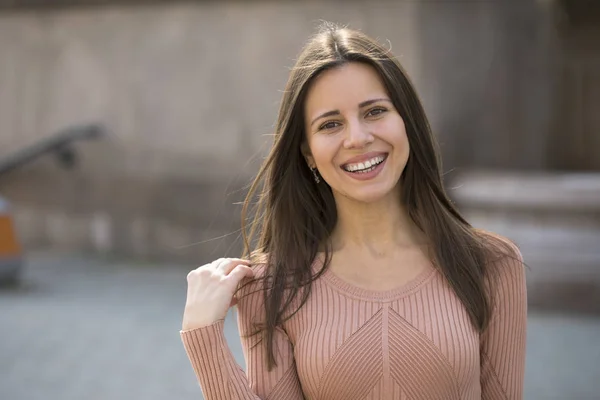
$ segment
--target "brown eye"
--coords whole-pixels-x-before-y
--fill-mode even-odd
[[[329,122],[324,123],[326,124],[321,125],[319,129],[322,130],[334,129],[340,125],[338,122],[331,121]]]
[[[378,116],[386,112],[387,111],[385,108],[377,107],[379,108],[375,108],[369,111],[367,114],[368,118],[370,115],[371,117]]]

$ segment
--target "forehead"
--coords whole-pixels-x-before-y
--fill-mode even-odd
[[[351,107],[356,108],[360,102],[374,98],[383,97],[388,97],[382,81],[378,73],[372,66],[362,63],[352,62],[323,72],[315,78],[308,91],[305,103],[305,110],[307,116],[320,111],[325,112],[334,109],[340,110]]]

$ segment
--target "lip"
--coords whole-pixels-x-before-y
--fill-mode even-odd
[[[345,161],[341,166],[343,168],[345,165],[350,164],[358,163],[366,161],[378,156],[385,156],[389,153],[385,152],[377,152],[373,151],[375,152],[370,152],[357,156],[356,156]]]
[[[341,169],[345,174],[355,180],[361,181],[365,181],[373,179],[381,173],[387,162],[388,157],[384,157],[386,158],[371,171],[363,173],[355,173],[347,171],[341,167]]]

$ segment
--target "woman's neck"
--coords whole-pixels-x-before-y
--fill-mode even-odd
[[[389,196],[376,202],[370,203],[360,203],[347,198],[336,199],[338,220],[332,236],[332,243],[334,251],[347,250],[367,251],[376,257],[385,257],[395,253],[398,249],[422,245],[424,241],[424,236],[417,228],[396,196]]]

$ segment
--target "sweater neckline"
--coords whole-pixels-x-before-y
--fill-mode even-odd
[[[345,294],[358,299],[370,301],[392,301],[406,296],[417,291],[432,278],[433,278],[437,271],[434,267],[430,267],[426,268],[413,278],[399,287],[381,291],[364,288],[360,287],[348,282],[339,276],[328,267],[321,276],[326,283]],[[321,263],[315,263],[318,272],[322,266]]]

